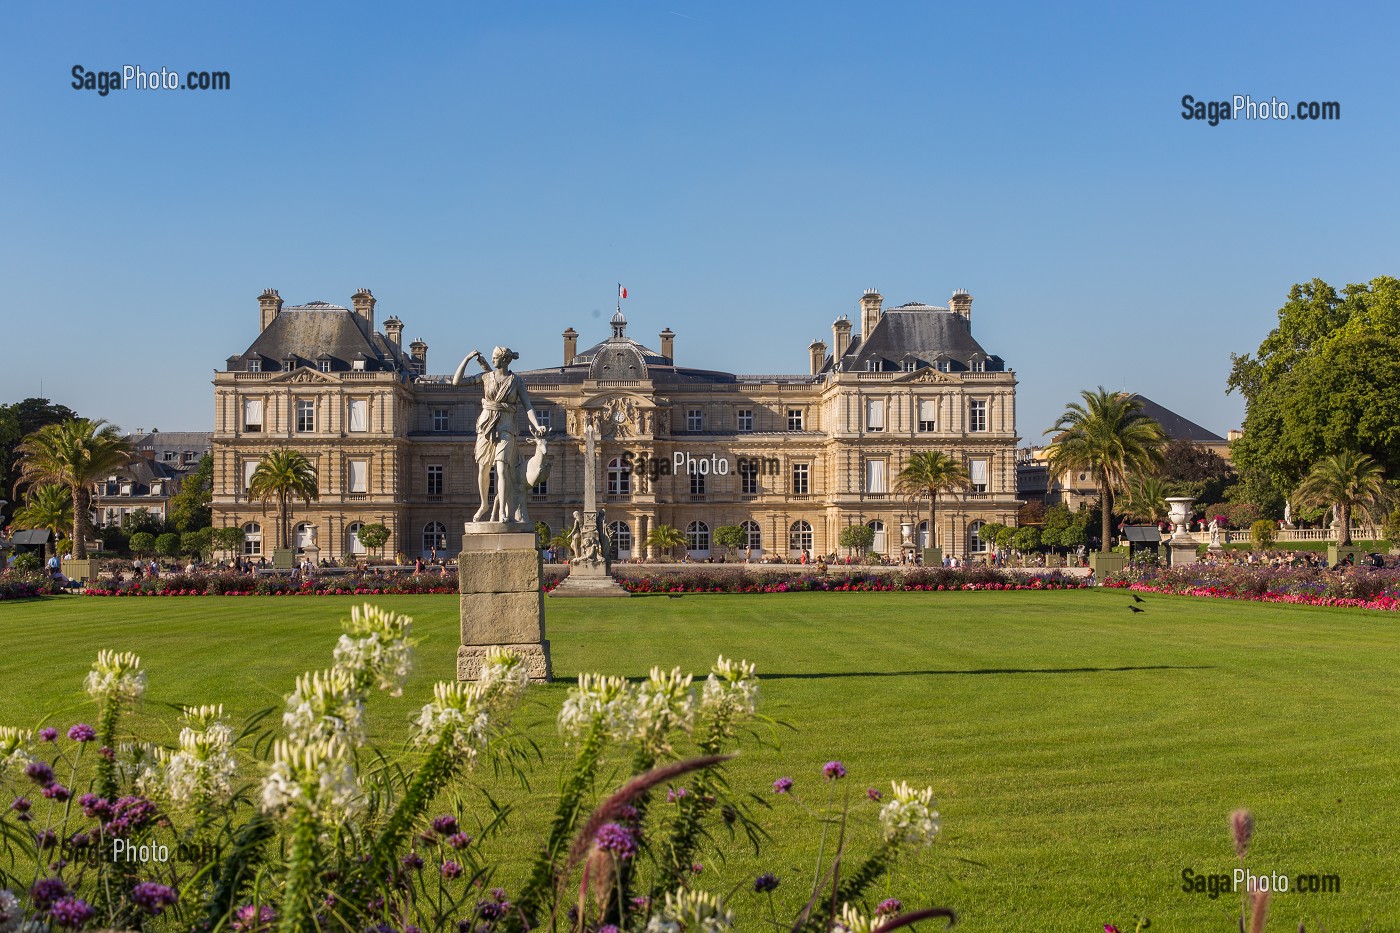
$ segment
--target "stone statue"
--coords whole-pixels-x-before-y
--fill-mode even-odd
[[[547,432],[540,424],[529,398],[524,381],[509,369],[510,362],[519,358],[519,354],[505,347],[498,346],[493,349],[490,367],[480,351],[472,351],[459,365],[451,381],[454,386],[483,384],[482,412],[477,422],[477,437],[475,449],[481,505],[472,520],[508,523],[526,521],[529,488],[541,478],[548,465],[543,450],[543,438]],[[531,434],[536,440],[536,451],[529,464],[522,464],[516,438],[516,413],[523,408],[530,423]],[[467,376],[464,371],[474,358],[484,370],[479,374]],[[491,470],[496,469],[496,496],[491,500],[489,494]],[[535,480],[529,481],[530,469],[536,470]]]
[[[1283,528],[1288,529],[1294,528],[1291,518],[1291,502],[1286,501],[1283,514]]]
[[[1210,547],[1215,548],[1220,547],[1220,525],[1216,519],[1213,517],[1209,525],[1210,541]]]

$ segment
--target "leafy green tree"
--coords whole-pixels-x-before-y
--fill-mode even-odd
[[[1027,553],[1037,550],[1041,545],[1041,539],[1040,530],[1032,526],[1024,526],[1016,528],[1011,541],[1011,547],[1023,553]]]
[[[132,455],[131,444],[121,437],[115,427],[101,420],[75,419],[44,426],[24,439],[17,448],[23,457],[20,467],[19,482],[25,484],[53,483],[67,486],[72,498],[74,515],[73,536],[73,554],[76,559],[86,559],[90,523],[91,486],[97,479],[126,464]]]
[[[129,545],[132,552],[139,556],[148,556],[154,553],[156,548],[156,536],[148,532],[138,532],[130,536]]]
[[[998,547],[1003,548],[1010,547],[1015,534],[1018,529],[1010,526],[1002,525],[996,534],[995,539],[995,543]]]
[[[287,548],[291,539],[291,506],[293,501],[299,499],[308,504],[319,499],[317,470],[305,456],[297,450],[281,448],[265,454],[252,473],[249,483],[249,495],[261,501],[265,507],[271,501],[277,504],[277,548]],[[361,542],[365,543],[361,533]]]
[[[55,553],[60,548],[57,539],[68,533],[73,528],[73,507],[71,493],[67,487],[52,483],[44,483],[30,488],[22,508],[14,513],[14,521],[23,528],[49,530],[55,539],[52,545]],[[46,557],[49,552],[46,545]]]
[[[26,436],[49,424],[54,424],[76,418],[76,413],[65,406],[52,403],[49,399],[31,397],[14,404],[0,405],[0,496],[15,492],[14,488],[19,472],[19,455],[18,446]]]
[[[1262,549],[1266,549],[1274,546],[1276,527],[1272,520],[1266,519],[1261,519],[1254,522],[1250,527],[1251,539],[1256,546]]]
[[[649,533],[646,540],[646,544],[664,554],[668,554],[678,548],[683,547],[687,543],[685,535],[678,529],[671,525],[661,524],[654,527]]]
[[[172,532],[167,532],[156,537],[155,549],[158,555],[165,557],[174,557],[179,555],[181,551],[181,545],[180,536]]]
[[[1128,488],[1126,496],[1122,504],[1122,511],[1125,516],[1136,521],[1149,523],[1163,520],[1168,517],[1169,512],[1166,500],[1168,493],[1167,483],[1159,476],[1143,475],[1135,478]]]
[[[245,538],[245,534],[239,526],[227,526],[219,528],[212,529],[211,538],[212,547],[236,555],[240,554]]]
[[[727,549],[732,555],[737,549],[747,545],[747,534],[741,526],[735,525],[721,525],[714,530],[713,539],[716,544]]]
[[[857,551],[861,554],[865,554],[874,542],[875,532],[871,527],[863,523],[854,523],[841,528],[838,538],[838,545],[844,548]]]
[[[984,522],[978,532],[978,537],[984,544],[994,546],[997,540],[997,536],[1008,526],[994,521],[989,522]]]
[[[1173,439],[1163,447],[1163,458],[1157,474],[1164,486],[1164,496],[1189,496],[1199,502],[1221,500],[1237,485],[1239,477],[1228,461],[1211,449],[1184,439]]]
[[[211,555],[213,548],[213,538],[215,529],[211,527],[205,527],[194,531],[189,531],[180,535],[180,552],[196,559],[202,559]]]
[[[390,529],[382,523],[372,523],[362,526],[359,532],[359,540],[367,548],[377,551],[382,559],[382,549],[387,543],[391,535]]]
[[[1400,509],[1395,509],[1390,512],[1386,518],[1383,527],[1383,533],[1390,547],[1400,547]]]
[[[139,531],[144,531],[156,535],[164,532],[163,522],[146,507],[137,507],[121,517],[121,528],[129,535]]]
[[[534,527],[537,540],[537,548],[542,550],[550,545],[551,535],[551,531],[547,523],[541,521],[537,521]]]
[[[896,477],[896,489],[901,493],[915,499],[928,497],[929,503],[928,523],[930,547],[936,547],[936,506],[938,497],[942,492],[970,488],[971,478],[968,468],[962,461],[939,450],[914,452]]]
[[[1383,275],[1366,284],[1347,285],[1340,293],[1321,279],[1293,286],[1273,328],[1253,355],[1235,355],[1227,390],[1240,392],[1247,404],[1242,437],[1232,444],[1231,456],[1251,500],[1273,515],[1314,464],[1327,455],[1349,450],[1372,456],[1390,476],[1400,468],[1400,279]]]
[[[178,489],[170,498],[167,509],[168,522],[176,532],[190,532],[212,525],[212,496],[214,464],[212,454],[204,454],[196,469],[183,479]]]
[[[1389,497],[1385,484],[1383,468],[1371,456],[1353,451],[1344,451],[1318,461],[1295,492],[1296,499],[1307,505],[1336,505],[1338,516],[1340,546],[1350,546],[1352,542],[1350,526],[1353,512],[1360,512],[1370,522],[1384,522]]]
[[[1141,402],[1127,392],[1109,392],[1101,386],[1094,391],[1082,391],[1083,404],[1071,403],[1046,435],[1055,435],[1048,449],[1049,468],[1055,474],[1070,470],[1091,470],[1100,494],[1101,522],[1101,548],[1107,552],[1111,538],[1111,519],[1115,491],[1125,490],[1130,475],[1151,472],[1160,462],[1166,438],[1160,425],[1142,412]]]
[[[1046,510],[1040,534],[1042,544],[1048,547],[1059,547],[1064,545],[1061,538],[1074,521],[1074,513],[1066,506],[1062,504],[1056,504]]]

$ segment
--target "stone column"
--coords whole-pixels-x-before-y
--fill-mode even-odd
[[[552,679],[549,644],[544,635],[544,615],[541,586],[542,560],[533,532],[498,524],[503,530],[477,530],[474,526],[489,523],[468,523],[458,559],[461,635],[457,666],[459,680],[479,680],[482,663],[490,647],[506,648],[525,657],[531,680],[545,683]]]

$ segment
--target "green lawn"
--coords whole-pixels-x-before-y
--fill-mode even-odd
[[[801,594],[546,601],[557,683],[536,691],[541,705],[526,711],[554,766],[559,760],[551,721],[574,675],[585,670],[641,677],[653,663],[703,672],[718,653],[754,660],[763,679],[763,713],[798,727],[781,735],[782,752],[750,746],[730,770],[731,785],[765,794],[774,777],[792,775],[805,800],[821,798],[820,766],[833,757],[846,763],[858,838],[868,839],[875,812],[863,790],[899,777],[937,789],[944,830],[935,848],[899,869],[888,890],[910,905],[946,904],[963,914],[958,929],[1098,931],[1106,921],[1131,929],[1133,916],[1149,915],[1155,930],[1230,930],[1239,900],[1182,893],[1180,871],[1227,872],[1235,866],[1225,821],[1230,809],[1249,806],[1259,822],[1250,862],[1254,872],[1339,874],[1342,894],[1278,894],[1269,928],[1355,930],[1368,920],[1387,930],[1400,912],[1400,854],[1391,842],[1400,817],[1400,620],[1386,614],[1168,597],[1149,597],[1144,614],[1130,614],[1122,591],[1040,593]],[[57,599],[0,606],[6,649],[0,657],[0,724],[32,725],[54,709],[56,726],[91,717],[79,685],[99,647],[139,651],[151,678],[143,717],[163,718],[161,703],[223,703],[240,713],[278,702],[301,670],[324,666],[351,598]],[[454,676],[457,598],[425,595],[376,600],[416,618],[418,665],[404,699],[375,699],[375,734],[392,746],[435,680]],[[738,852],[727,865],[708,865],[702,883],[722,892],[770,869],[781,877],[778,902],[790,917],[810,880],[818,835],[792,800],[776,799],[767,819],[776,844],[759,857]],[[514,828],[526,848],[536,840],[546,800],[526,801]]]

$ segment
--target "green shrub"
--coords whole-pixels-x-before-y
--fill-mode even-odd
[[[1251,538],[1256,546],[1260,548],[1269,548],[1274,544],[1276,527],[1274,521],[1267,519],[1260,519],[1253,522],[1250,527]]]

